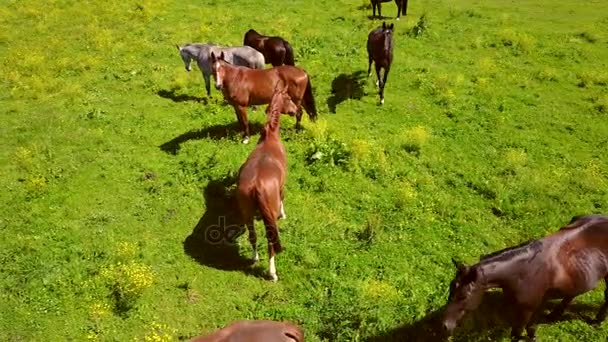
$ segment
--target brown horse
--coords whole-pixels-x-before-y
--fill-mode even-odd
[[[252,47],[264,55],[266,65],[267,64],[272,64],[273,66],[288,65],[294,65],[294,56],[292,46],[284,39],[277,36],[265,36],[260,34],[251,28],[250,30],[245,33],[243,45]]]
[[[479,263],[471,266],[461,265],[454,261],[458,270],[456,276],[450,286],[449,303],[446,309],[444,321],[444,328],[451,333],[466,312],[474,310],[480,303],[484,292],[492,288],[501,288],[507,299],[515,304],[519,312],[518,319],[513,322],[511,334],[513,340],[520,340],[524,326],[529,340],[534,340],[535,330],[532,317],[539,312],[544,300],[555,298],[564,298],[549,316],[557,319],[564,311],[573,298],[592,289],[603,279],[608,284],[608,216],[588,215],[573,218],[569,224],[555,233],[544,238],[482,257]],[[608,288],[604,293],[604,301],[594,322],[598,324],[605,319],[608,309]]]
[[[286,151],[280,139],[280,115],[283,110],[295,110],[296,106],[291,100],[287,92],[287,86],[282,89],[275,91],[270,104],[267,109],[267,121],[263,129],[259,142],[239,171],[237,191],[236,196],[243,222],[247,227],[249,234],[249,240],[253,249],[252,259],[255,264],[259,259],[257,248],[257,238],[254,225],[254,214],[259,211],[266,227],[266,235],[268,242],[269,266],[269,277],[274,281],[278,280],[274,261],[275,255],[282,251],[277,223],[278,219],[286,217],[284,210],[283,201],[284,196],[283,189],[286,177],[287,166]]]
[[[302,115],[302,105],[307,112],[311,121],[315,121],[317,113],[309,75],[303,69],[293,66],[280,66],[265,70],[251,69],[232,65],[226,62],[222,53],[219,57],[212,53],[212,69],[216,88],[222,90],[226,101],[233,105],[239,122],[243,131],[243,143],[249,143],[249,131],[247,115],[247,107],[251,105],[258,105],[270,103],[276,85],[280,81],[288,87],[288,93],[296,107],[295,112],[282,112],[296,116],[296,128],[300,128],[300,123]]]
[[[375,29],[370,32],[367,42],[368,62],[368,77],[371,76],[371,65],[374,61],[377,78],[377,85],[379,86],[380,104],[384,104],[384,89],[393,59],[393,24],[387,25],[383,22],[382,26]],[[381,79],[380,72],[383,67],[385,73]]]
[[[396,20],[400,19],[401,12],[404,16],[407,15],[407,10],[408,0],[395,0],[396,5],[398,10]],[[381,4],[385,2],[389,2],[392,0],[370,0],[373,10],[373,17],[376,17],[376,6],[378,9],[378,17],[382,18],[381,9]]]
[[[243,342],[304,342],[304,333],[299,327],[287,322],[279,322],[266,320],[248,321],[243,320],[237,321],[209,335],[196,337],[190,340],[190,342],[230,342],[234,341]]]

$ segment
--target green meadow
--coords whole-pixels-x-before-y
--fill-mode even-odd
[[[435,341],[438,334],[432,322],[447,301],[448,287],[455,272],[451,257],[473,264],[482,255],[554,232],[576,215],[608,211],[608,1],[411,0],[407,15],[397,22],[394,2],[382,6],[386,21],[394,24],[394,60],[385,91],[385,104],[379,107],[375,76],[367,77],[366,35],[383,21],[370,19],[369,1],[251,0],[168,1],[164,0],[78,1],[0,0],[0,204],[0,341],[175,341],[206,333],[239,319],[291,320],[305,329],[306,341]],[[174,44],[211,41],[225,45],[240,45],[249,28],[288,39],[294,49],[297,64],[310,74],[320,119],[315,123],[303,118],[304,130],[296,132],[294,119],[284,115],[281,129],[289,160],[285,204],[287,219],[279,222],[284,252],[277,257],[278,283],[266,281],[267,257],[263,223],[256,221],[261,261],[254,268],[247,264],[251,249],[246,235],[235,235],[234,178],[253,147],[264,120],[264,105],[248,112],[253,134],[250,145],[241,145],[235,113],[215,88],[208,99],[198,67],[187,73]],[[608,337],[608,321],[597,329],[586,323],[603,301],[604,283],[595,290],[577,298],[560,322],[538,324],[537,341],[605,341]],[[455,341],[508,341],[510,328],[501,295],[493,291],[456,332]],[[209,227],[225,227],[234,243],[209,244]]]

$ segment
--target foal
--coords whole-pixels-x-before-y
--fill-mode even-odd
[[[370,32],[367,42],[368,62],[368,77],[371,76],[371,68],[372,60],[375,64],[375,68],[378,81],[377,84],[379,87],[380,103],[384,104],[384,90],[393,57],[393,44],[392,35],[394,26],[393,24],[387,25],[383,22],[382,26],[377,28]],[[383,80],[380,75],[381,68],[384,68]]]
[[[280,242],[277,219],[286,217],[283,204],[284,195],[283,190],[287,168],[286,151],[280,139],[279,129],[281,112],[287,110],[295,110],[296,106],[287,94],[287,87],[280,90],[276,90],[267,109],[267,121],[263,129],[259,142],[239,171],[237,192],[236,194],[242,219],[249,232],[249,240],[253,249],[252,259],[256,263],[259,259],[256,243],[257,239],[254,224],[254,216],[257,210],[261,215],[266,228],[266,235],[268,242],[269,266],[269,277],[274,281],[278,280],[274,261],[275,255],[281,252],[282,248]]]
[[[190,342],[228,342],[232,341],[247,342],[304,342],[304,333],[299,327],[287,322],[280,322],[265,320],[249,321],[241,320],[233,323],[209,335],[197,337],[190,340]]]
[[[513,340],[520,340],[524,326],[529,340],[534,340],[535,330],[533,323],[533,316],[538,313],[544,299],[555,298],[564,298],[557,308],[550,314],[551,319],[559,317],[574,297],[591,290],[603,279],[608,284],[608,217],[599,215],[588,215],[573,218],[569,224],[553,234],[526,244],[504,250],[482,257],[479,263],[469,266],[456,263],[458,271],[450,286],[449,301],[445,314],[444,327],[450,333],[466,313],[477,308],[485,291],[492,288],[502,288],[507,299],[515,304],[519,312],[518,318],[512,325],[511,335]],[[608,288],[604,292],[604,302],[596,316],[595,323],[599,324],[605,319],[608,309]]]

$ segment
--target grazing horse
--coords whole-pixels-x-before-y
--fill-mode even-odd
[[[265,67],[263,55],[254,49],[248,46],[232,47],[227,47],[216,45],[212,43],[195,43],[182,46],[176,45],[187,71],[192,71],[191,62],[194,58],[204,78],[207,96],[210,96],[210,77],[212,72],[211,68],[210,57],[211,53],[219,54],[224,52],[225,60],[229,63],[254,69],[264,69]]]
[[[266,235],[268,242],[269,266],[269,275],[272,281],[278,281],[274,260],[276,255],[282,251],[277,223],[278,219],[286,217],[283,204],[284,195],[283,190],[287,168],[286,151],[280,139],[280,113],[285,110],[296,110],[296,106],[288,95],[286,86],[282,86],[282,89],[275,89],[271,102],[267,109],[267,121],[263,129],[259,142],[239,171],[238,182],[236,196],[243,222],[247,227],[249,234],[249,240],[253,249],[252,259],[255,264],[259,259],[256,243],[257,239],[254,224],[254,216],[257,210],[260,213],[266,228]]]
[[[384,104],[384,89],[390,69],[393,57],[393,24],[387,25],[383,22],[382,26],[377,28],[370,32],[367,42],[368,62],[368,77],[371,76],[371,65],[374,61],[378,82],[376,83],[379,87],[380,103]],[[384,74],[381,80],[380,72],[381,68],[384,68]]]
[[[190,342],[231,342],[235,341],[242,342],[304,342],[304,333],[299,327],[287,322],[280,322],[265,320],[250,321],[242,320],[233,323],[209,335],[196,337],[190,340]]]
[[[239,122],[243,131],[243,143],[249,143],[249,130],[247,116],[247,107],[251,105],[258,105],[270,103],[276,84],[280,81],[288,87],[288,93],[297,109],[295,112],[282,112],[296,116],[296,128],[300,128],[300,123],[302,115],[302,106],[306,110],[311,121],[315,121],[317,114],[309,75],[301,68],[285,65],[263,70],[258,70],[235,66],[231,65],[225,61],[223,53],[218,57],[212,53],[212,68],[216,88],[222,90],[226,101],[233,105]]]
[[[252,47],[263,54],[266,64],[272,64],[273,66],[288,65],[294,65],[294,56],[292,46],[284,39],[277,36],[265,36],[260,34],[251,28],[250,30],[245,33],[243,45]]]
[[[501,288],[507,299],[515,305],[519,312],[517,320],[513,322],[511,334],[513,340],[519,340],[525,326],[528,340],[534,340],[535,332],[533,318],[546,299],[559,298],[563,299],[550,315],[550,318],[559,318],[574,297],[591,290],[603,279],[608,284],[608,217],[599,215],[587,215],[573,218],[569,224],[551,235],[519,246],[507,249],[482,257],[479,263],[471,266],[466,266],[453,261],[457,266],[457,274],[450,286],[449,301],[445,312],[444,327],[450,334],[465,314],[478,306],[485,291],[492,288]],[[599,324],[605,319],[608,309],[608,288],[604,293],[604,302],[596,316],[595,323]]]
[[[398,11],[397,15],[396,20],[399,20],[402,12],[404,16],[407,15],[407,10],[408,0],[395,0],[395,2],[397,6]],[[381,3],[388,2],[392,1],[390,0],[370,0],[373,10],[373,17],[376,17],[376,6],[378,9],[378,17],[382,18],[381,9]]]

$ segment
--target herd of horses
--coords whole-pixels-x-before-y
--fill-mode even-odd
[[[287,166],[287,155],[280,136],[280,114],[288,114],[296,117],[296,127],[299,129],[303,108],[313,122],[317,116],[310,78],[306,71],[295,66],[293,47],[281,37],[263,35],[252,29],[245,33],[244,46],[230,47],[200,43],[177,46],[186,68],[190,72],[192,59],[196,60],[205,80],[206,92],[210,95],[210,79],[212,75],[216,88],[222,91],[225,100],[233,106],[242,129],[244,143],[250,141],[246,107],[267,104],[266,121],[257,144],[239,170],[236,194],[242,224],[246,227],[253,250],[252,261],[258,262],[257,237],[254,227],[254,218],[258,213],[264,222],[268,246],[268,276],[273,282],[278,280],[274,258],[282,249],[277,221],[286,217],[283,203]],[[573,217],[570,223],[551,235],[484,256],[475,265],[465,265],[454,260],[456,275],[450,285],[448,300],[439,329],[450,335],[465,315],[478,307],[486,290],[501,288],[505,297],[519,312],[510,329],[513,341],[521,340],[524,329],[529,341],[535,338],[534,322],[542,312],[543,302],[561,297],[561,302],[548,316],[555,319],[561,315],[573,298],[591,290],[603,279],[607,286],[604,295],[604,301],[592,323],[599,324],[606,318],[608,311],[608,216],[596,215]],[[238,321],[209,335],[195,338],[191,341],[206,342],[237,341],[304,341],[303,329],[287,322],[261,321]],[[371,63],[375,64],[381,105],[384,101],[384,88],[392,61],[392,33],[395,26],[383,24],[369,33],[367,42],[368,72],[371,76]],[[398,16],[407,12],[407,1],[397,1]],[[380,16],[380,3],[388,0],[372,1],[374,16],[376,7]],[[272,64],[272,68],[266,69],[264,64]]]

